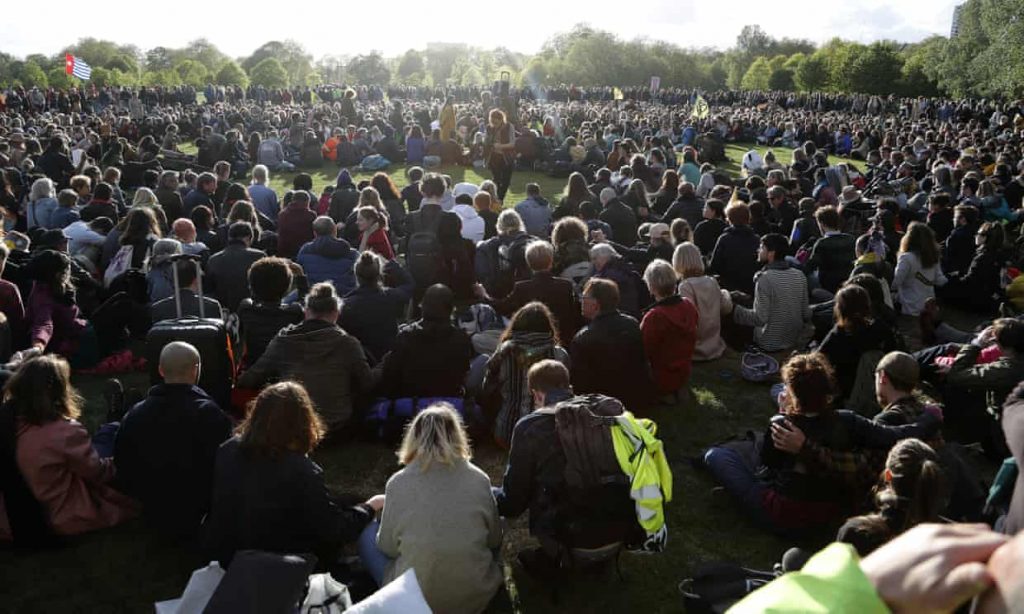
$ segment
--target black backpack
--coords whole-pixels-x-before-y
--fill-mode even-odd
[[[706,564],[698,568],[692,577],[684,580],[678,585],[687,614],[722,614],[749,594],[776,579],[779,574],[745,568],[735,564],[719,562]]]
[[[533,238],[525,233],[516,237],[509,243],[498,243],[495,262],[496,270],[494,285],[496,289],[495,297],[503,297],[509,294],[517,281],[525,280],[530,278],[530,270],[527,264],[525,254],[527,246]]]
[[[412,231],[408,239],[406,259],[409,272],[418,287],[426,287],[437,282],[440,272],[442,260],[442,250],[437,234],[437,228],[441,213],[422,209],[412,215]]]

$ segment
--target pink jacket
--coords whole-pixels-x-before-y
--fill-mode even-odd
[[[58,535],[72,535],[113,526],[137,515],[138,503],[108,486],[116,471],[111,459],[101,459],[94,450],[88,432],[78,421],[61,419],[39,426],[19,422],[16,446],[16,460],[27,484],[48,514],[51,529]],[[10,540],[11,536],[6,514],[0,500],[0,539]]]

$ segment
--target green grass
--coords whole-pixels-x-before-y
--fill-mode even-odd
[[[717,362],[695,365],[692,381],[697,397],[697,406],[664,410],[654,416],[674,474],[674,501],[666,508],[670,535],[666,552],[654,556],[623,555],[624,584],[611,574],[603,577],[581,576],[561,592],[557,606],[550,601],[549,595],[511,563],[517,551],[530,543],[524,517],[512,523],[503,548],[510,592],[514,594],[516,612],[673,612],[681,609],[677,583],[703,561],[729,559],[757,568],[769,568],[790,545],[754,528],[727,502],[717,502],[708,496],[713,481],[692,469],[687,460],[710,444],[748,429],[762,429],[773,410],[766,385],[747,384],[738,375],[738,356],[730,352]],[[47,611],[127,612],[151,611],[152,602],[180,595],[192,570],[207,562],[179,545],[163,543],[146,534],[139,522],[133,522],[117,528],[75,538],[64,550],[23,555],[0,549],[0,569],[4,570],[0,590],[0,609],[12,612]],[[366,497],[381,491],[389,475],[398,468],[392,449],[383,445],[359,443],[317,452],[314,457],[324,467],[330,488]],[[87,400],[83,421],[91,431],[102,421],[101,378],[76,376],[75,382]],[[565,181],[531,173],[515,173],[508,203],[522,198],[526,181],[538,181],[549,198],[561,191]],[[491,445],[477,446],[475,461],[499,484],[506,456]],[[489,177],[470,169],[443,169],[457,181],[479,182]],[[312,173],[317,191],[334,180],[337,170],[327,166]],[[273,186],[282,191],[290,186],[291,174],[274,175]],[[140,374],[129,377],[126,384],[145,389],[146,377]],[[400,187],[405,184],[404,168],[393,168],[390,173]],[[730,145],[728,154],[737,161],[746,148]]]
[[[565,178],[553,178],[541,173],[529,172],[517,172],[513,174],[512,183],[505,201],[505,206],[511,206],[525,198],[525,187],[527,183],[534,182],[540,186],[542,194],[550,200],[563,192],[567,182]],[[478,184],[491,178],[490,171],[458,166],[448,166],[437,170],[452,177],[455,184],[462,181]],[[319,196],[325,186],[335,184],[339,168],[332,163],[325,163],[320,168],[299,169],[310,174],[313,180],[315,195]],[[734,176],[739,176],[741,158],[752,146],[745,144],[727,144],[726,149],[727,160],[717,165],[724,171]],[[292,181],[297,172],[289,173],[271,173],[271,180],[269,185],[281,194],[292,188]],[[399,189],[408,184],[405,165],[393,165],[386,171]],[[791,155],[787,149],[753,146],[761,155],[772,148],[781,164],[789,164]],[[364,179],[369,180],[376,173],[352,172],[352,178],[357,183]],[[835,156],[829,156],[830,164],[848,163],[851,161]],[[195,153],[195,148],[189,143],[181,148],[187,153]]]

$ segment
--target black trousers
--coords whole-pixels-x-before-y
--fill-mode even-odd
[[[492,173],[492,177],[497,187],[497,197],[499,201],[504,201],[507,192],[511,183],[513,168],[512,164],[502,164],[500,165],[494,165],[490,167]]]

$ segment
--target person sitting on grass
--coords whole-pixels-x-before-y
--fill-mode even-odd
[[[115,526],[137,515],[139,504],[112,487],[116,469],[108,449],[102,457],[94,447],[84,426],[78,422],[83,401],[70,382],[70,367],[65,359],[52,354],[27,359],[6,383],[0,408],[0,452],[4,474],[12,480],[5,484],[5,495],[0,507],[0,541],[15,540],[20,543],[38,544],[57,536],[75,535]]]
[[[233,436],[217,450],[213,480],[211,507],[203,526],[204,547],[212,558],[227,566],[238,550],[261,550],[283,553],[314,553],[323,569],[335,564],[342,545],[356,541],[360,533],[383,508],[385,496],[377,495],[358,505],[343,508],[326,487],[323,469],[309,457],[326,431],[313,406],[313,402],[302,385],[292,381],[270,385],[263,389],[250,406],[247,417]]]
[[[218,447],[231,436],[232,421],[198,385],[201,361],[198,349],[187,343],[178,341],[167,344],[161,352],[159,370],[164,382],[151,388],[146,398],[131,408],[120,422],[115,441],[114,460],[117,471],[117,483],[124,492],[135,497],[142,503],[144,516],[157,531],[170,537],[190,538],[196,534],[204,516],[209,510],[214,462]]]
[[[527,376],[527,385],[533,398],[534,411],[517,422],[513,431],[511,448],[501,487],[494,490],[498,510],[503,518],[514,519],[529,510],[529,532],[541,543],[538,548],[520,551],[518,561],[532,575],[550,582],[559,569],[567,549],[575,547],[593,548],[624,539],[615,527],[628,531],[636,522],[636,515],[625,494],[619,500],[610,491],[603,502],[574,500],[570,493],[565,474],[567,459],[556,429],[554,406],[574,397],[568,368],[556,360],[542,360],[531,367]]]
[[[652,370],[655,386],[664,404],[672,405],[690,400],[689,381],[697,335],[698,313],[696,306],[690,299],[681,297],[677,292],[677,276],[671,264],[663,260],[655,260],[648,265],[644,273],[644,280],[656,303],[646,312],[640,324],[646,354]]]
[[[502,584],[502,574],[498,550],[502,540],[502,528],[488,476],[470,461],[471,450],[461,418],[450,405],[442,403],[430,406],[417,414],[406,430],[397,456],[404,468],[389,477],[384,494],[385,504],[380,520],[367,525],[358,541],[359,557],[378,586],[384,586],[412,568],[428,605],[436,612],[483,612]]]

